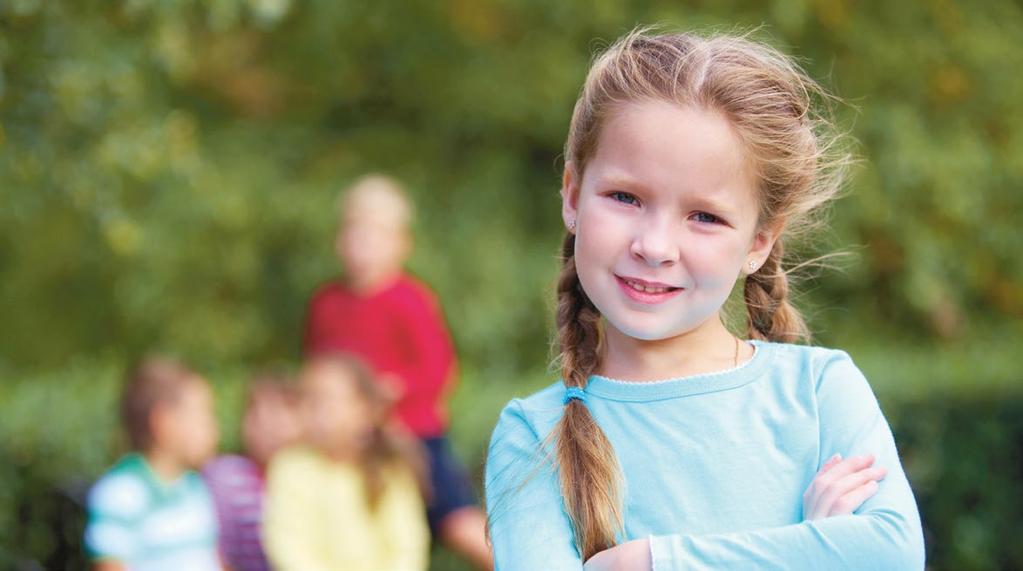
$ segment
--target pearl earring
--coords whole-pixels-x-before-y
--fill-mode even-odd
[[[750,261],[748,265],[751,271],[756,269],[756,262],[754,261]]]
[[[576,227],[576,223],[575,220],[571,220],[568,225],[570,231],[574,231]]]

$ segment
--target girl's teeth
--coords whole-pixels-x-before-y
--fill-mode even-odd
[[[634,290],[650,293],[663,293],[669,290],[668,288],[658,287],[649,287],[635,282],[627,281],[627,282]]]

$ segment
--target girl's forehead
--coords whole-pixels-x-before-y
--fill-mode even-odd
[[[674,191],[695,194],[721,203],[752,198],[755,180],[740,139],[728,119],[722,114],[697,107],[680,105],[662,101],[644,101],[623,104],[615,108],[605,120],[594,155],[588,162],[585,175],[602,184],[626,184],[648,191]]]

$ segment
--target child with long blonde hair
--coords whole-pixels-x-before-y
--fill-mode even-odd
[[[428,565],[430,539],[423,498],[428,495],[423,454],[417,442],[392,426],[387,417],[392,402],[364,364],[353,356],[338,353],[319,355],[308,360],[299,374],[301,409],[306,426],[304,444],[280,451],[270,463],[267,478],[267,493],[262,537],[272,568],[282,571],[353,570],[425,571]]]
[[[575,107],[565,151],[562,213],[567,230],[558,285],[557,330],[562,378],[529,398],[513,400],[502,413],[491,440],[486,473],[489,530],[498,570],[589,569],[923,569],[924,549],[918,510],[888,425],[866,379],[845,351],[795,343],[809,340],[808,328],[790,300],[784,247],[838,193],[848,156],[828,119],[814,108],[829,96],[785,55],[745,36],[635,33],[620,39],[594,62]],[[741,338],[727,329],[722,308],[739,281],[748,318]]]

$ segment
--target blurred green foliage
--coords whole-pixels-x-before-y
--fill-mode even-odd
[[[759,35],[801,58],[812,73],[851,104],[838,109],[838,119],[862,144],[850,195],[835,208],[834,231],[813,243],[814,253],[850,247],[856,255],[841,274],[810,280],[805,301],[826,341],[878,328],[886,334],[959,340],[994,321],[1018,321],[1023,314],[1023,234],[1016,229],[1023,193],[1023,80],[1022,9],[1010,0],[979,4],[781,0],[770,2],[674,2],[386,1],[378,2],[258,0],[7,2],[0,4],[0,236],[0,363],[15,371],[64,365],[74,355],[121,355],[160,345],[209,364],[295,357],[304,301],[315,284],[337,272],[331,249],[335,195],[350,179],[370,169],[392,172],[407,182],[419,208],[418,247],[411,267],[439,291],[464,357],[497,370],[522,369],[546,357],[547,286],[553,278],[560,223],[557,206],[558,160],[572,106],[593,51],[640,22],[682,28],[738,30],[766,23]]]
[[[58,541],[43,524],[44,493],[75,488],[100,473],[118,451],[112,404],[120,368],[128,357],[156,347],[182,355],[216,381],[228,447],[233,446],[243,371],[251,365],[297,358],[305,301],[315,285],[338,272],[332,252],[336,194],[349,180],[373,169],[404,179],[418,207],[417,246],[410,268],[439,292],[466,371],[453,405],[456,445],[477,466],[497,411],[508,398],[546,384],[551,297],[561,225],[558,206],[559,158],[571,110],[593,51],[638,24],[663,23],[669,28],[743,30],[766,24],[756,35],[798,56],[810,72],[850,104],[837,108],[837,122],[857,139],[862,162],[834,212],[832,230],[804,248],[807,256],[846,248],[854,254],[837,272],[806,276],[798,296],[821,343],[849,348],[890,405],[886,410],[912,450],[906,462],[921,495],[934,569],[987,569],[1023,567],[1009,532],[1019,533],[1019,343],[1023,338],[1023,234],[1018,229],[1023,177],[1023,8],[1013,0],[908,2],[828,0],[710,1],[352,0],[0,0],[0,538],[0,568],[16,553],[46,559]]]

